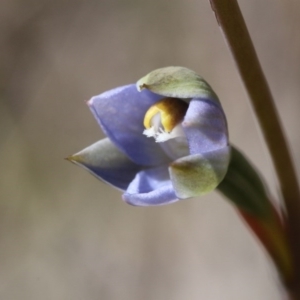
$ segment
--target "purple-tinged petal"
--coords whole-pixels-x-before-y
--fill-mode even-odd
[[[230,158],[230,146],[229,146],[216,150],[200,154],[195,154],[178,159],[170,165],[169,170],[172,183],[176,194],[179,199],[184,199],[198,196],[206,194],[215,189],[223,179],[227,171]]]
[[[152,139],[147,138],[143,133],[144,129],[143,122],[144,116],[149,107],[163,97],[146,90],[141,92],[137,91],[136,86],[133,84],[111,90],[94,97],[88,103],[88,104],[97,121],[104,132],[117,147],[128,156],[131,160],[140,165],[149,166],[154,166],[169,161],[161,147]]]
[[[188,141],[190,152],[192,154],[199,154],[211,151],[225,147],[228,145],[228,135],[226,118],[221,106],[212,101],[199,99],[192,99],[182,124],[185,133]]]
[[[174,202],[178,201],[176,196],[170,179],[168,169],[166,165],[160,167],[144,170],[139,172],[134,179],[130,184],[127,190],[123,195],[123,200],[132,205],[139,206],[151,206],[168,204]]]
[[[87,170],[99,179],[112,185],[122,190],[126,190],[129,184],[133,179],[138,172],[143,168],[130,160],[107,138],[105,138],[93,144],[79,152],[67,158],[70,161],[86,169]]]

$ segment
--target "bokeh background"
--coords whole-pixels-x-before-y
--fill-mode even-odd
[[[277,192],[275,175],[253,113],[231,57],[207,0],[147,0],[143,1],[131,0],[0,0],[0,159],[0,300],[83,300],[142,300],[197,300],[201,299],[224,300],[281,300],[284,296],[273,267],[264,251],[236,214],[232,206],[216,192],[201,198],[184,201],[168,206],[152,208],[131,207],[122,202],[120,193],[100,182],[86,172],[63,160],[68,155],[80,150],[103,136],[84,101],[94,95],[116,86],[132,83],[153,69],[170,65],[182,65],[197,71],[211,84],[221,99],[228,118],[231,141],[247,154],[265,177],[273,194]],[[299,103],[300,83],[300,5],[298,1],[266,0],[241,0],[239,2],[270,85],[291,146],[298,172],[300,167]]]

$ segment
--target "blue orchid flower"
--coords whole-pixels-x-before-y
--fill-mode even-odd
[[[94,97],[88,101],[88,105],[102,130],[107,137],[69,157],[68,160],[86,169],[98,178],[123,191],[123,199],[130,204],[140,206],[162,205],[205,194],[215,189],[225,176],[230,159],[230,147],[228,143],[228,135],[226,118],[218,98],[209,85],[193,71],[182,67],[168,67],[153,71],[141,79],[137,83],[116,88]]]

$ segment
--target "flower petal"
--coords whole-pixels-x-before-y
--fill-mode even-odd
[[[170,175],[176,195],[180,199],[184,199],[198,196],[206,194],[215,189],[225,176],[227,171],[230,158],[230,147],[228,146],[217,150],[200,154],[195,154],[181,158],[172,163],[169,168]]]
[[[141,206],[150,206],[167,204],[178,201],[176,196],[170,179],[168,169],[166,165],[160,167],[144,170],[138,173],[134,179],[130,184],[127,190],[123,196],[124,201],[132,205]]]
[[[90,172],[99,179],[112,185],[122,190],[126,190],[129,184],[135,176],[142,168],[142,167],[129,160],[107,137],[97,142],[77,153],[67,158],[70,161],[84,168]]]
[[[133,84],[111,90],[94,97],[88,103],[88,104],[97,121],[104,132],[117,147],[123,152],[133,161],[138,164],[148,166],[155,166],[167,161],[168,159],[159,145],[152,139],[148,139],[143,133],[144,128],[143,123],[144,116],[149,107],[163,97],[154,94],[149,91],[138,92],[135,85]]]
[[[157,94],[169,97],[179,98],[183,99],[198,98],[209,99],[214,102],[219,103],[219,99],[208,83],[200,76],[193,71],[187,68],[178,66],[171,66],[154,70],[142,78],[137,82],[137,89],[140,90],[147,89]]]
[[[220,105],[214,103],[208,100],[196,99],[192,99],[182,124],[185,133],[188,141],[190,152],[192,154],[199,154],[211,151],[225,147],[228,145],[228,135],[226,118],[224,113]]]

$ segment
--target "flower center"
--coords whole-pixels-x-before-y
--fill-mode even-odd
[[[164,142],[171,139],[184,136],[184,133],[182,128],[181,123],[186,113],[188,107],[187,103],[179,99],[175,98],[164,98],[153,105],[149,108],[145,115],[144,120],[144,125],[146,129],[142,133],[148,137],[153,137],[156,142]]]

